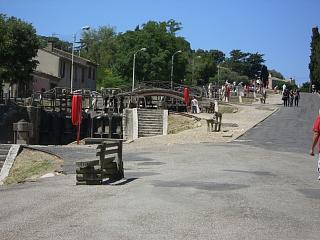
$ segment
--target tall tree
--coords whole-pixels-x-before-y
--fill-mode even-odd
[[[175,37],[175,31],[179,29],[175,23],[171,20],[168,22],[160,22],[150,21],[142,25],[142,27],[133,31],[128,31],[118,36],[118,47],[116,55],[114,68],[116,72],[130,84],[132,78],[133,56],[139,49],[144,48],[148,50],[139,52],[136,56],[135,71],[137,81],[164,81],[169,82],[170,80],[171,65],[172,55],[177,51],[181,49],[182,53],[176,54],[174,58],[174,67],[173,82],[180,82],[184,79],[188,57],[187,57],[190,50],[190,44],[182,37]]]
[[[320,37],[318,29],[318,27],[314,27],[313,29],[312,27],[312,33],[311,50],[310,61],[309,65],[310,75],[310,79],[312,86],[313,84],[315,85],[317,90],[319,90],[320,88]]]
[[[261,72],[261,79],[263,86],[263,87],[267,87],[268,83],[269,76],[269,72],[267,67],[268,66],[262,65]]]
[[[0,77],[1,81],[9,82],[10,84],[15,83],[19,83],[19,95],[26,95],[26,88],[29,84],[31,80],[31,74],[36,67],[37,61],[33,59],[36,55],[40,44],[35,30],[32,25],[14,17],[8,17],[4,15],[0,15]]]
[[[114,27],[104,26],[97,29],[92,29],[88,31],[83,32],[82,39],[85,46],[85,50],[81,52],[83,57],[85,57],[93,61],[98,64],[97,73],[97,89],[100,89],[102,87],[113,87],[123,85],[124,83],[118,75],[112,69],[114,65],[115,59],[115,54],[117,50],[117,35]]]
[[[259,75],[260,77],[260,72],[263,65],[261,64],[264,62],[263,55],[264,54],[254,53],[255,54],[242,52],[241,50],[232,50],[230,53],[230,58],[227,59],[224,65],[240,75],[246,76],[250,79],[256,79]]]

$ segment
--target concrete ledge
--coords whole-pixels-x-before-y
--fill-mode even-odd
[[[21,148],[21,145],[19,144],[15,144],[13,145],[12,145],[9,151],[3,166],[0,173],[0,185],[3,185],[5,180],[9,174],[11,167],[12,167],[15,160],[17,156],[18,155]]]

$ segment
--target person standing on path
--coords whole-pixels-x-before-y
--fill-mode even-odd
[[[282,98],[284,107],[287,107],[289,103],[289,91],[290,90],[286,89],[283,91],[283,95]]]
[[[297,88],[294,93],[294,105],[298,107],[300,96],[299,90]]]
[[[288,104],[291,108],[293,106],[294,98],[294,94],[293,90],[290,90],[289,95],[290,102],[289,100]]]
[[[198,106],[198,102],[196,98],[194,96],[191,102],[192,112],[193,113],[197,113]]]
[[[319,114],[315,121],[313,125],[313,136],[312,145],[310,151],[310,155],[313,156],[314,156],[314,149],[317,144],[318,144],[318,162],[317,169],[319,174],[318,179],[319,181],[320,179],[320,153],[319,155],[320,148],[320,144],[319,140],[320,134],[320,116]]]

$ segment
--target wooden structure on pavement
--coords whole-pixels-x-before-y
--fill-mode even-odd
[[[97,160],[81,161],[76,162],[77,169],[76,170],[76,175],[77,185],[96,185],[103,184],[103,181],[107,179],[114,181],[122,179],[124,175],[122,156],[122,140],[116,139],[107,139],[97,146],[97,151],[96,156],[100,157]]]

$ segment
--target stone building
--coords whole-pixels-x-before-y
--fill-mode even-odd
[[[27,93],[23,96],[30,96],[34,92],[43,90],[47,91],[55,87],[70,88],[71,86],[71,78],[72,54],[56,48],[55,49],[50,41],[46,47],[38,50],[37,55],[35,59],[39,62],[36,69],[32,75],[33,79],[28,86],[20,86],[20,88],[27,88],[21,90],[17,84],[8,85],[10,84],[4,84],[3,89],[4,96],[17,97],[21,97],[21,92]],[[97,65],[89,60],[78,56],[74,53],[73,78],[73,90],[84,89],[96,90],[96,77]]]
[[[39,63],[33,75],[33,87],[32,87],[34,91],[41,91],[41,89],[49,90],[55,87],[63,87],[70,88],[71,86],[72,55],[70,53],[54,48],[51,42],[49,42],[46,48],[38,50],[38,53],[36,59]],[[96,90],[96,73],[97,65],[89,60],[78,56],[74,53],[73,80],[73,90],[81,89],[85,89]]]

